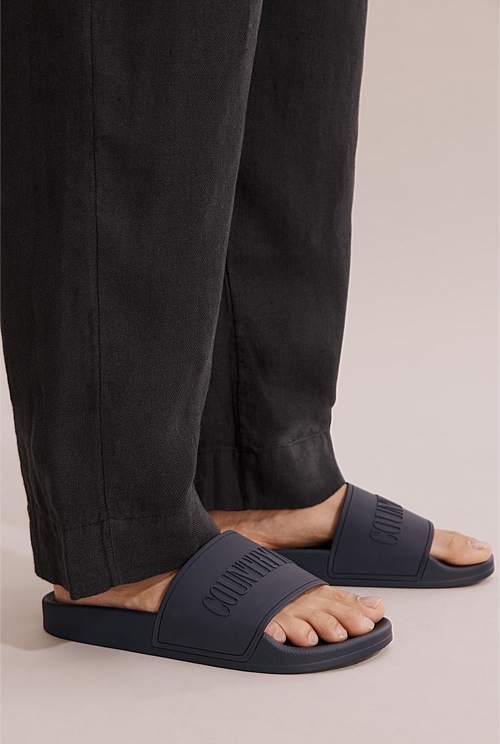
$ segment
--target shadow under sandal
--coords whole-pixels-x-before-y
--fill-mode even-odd
[[[264,632],[265,627],[278,611],[293,599],[311,588],[325,583],[282,556],[232,531],[228,531],[216,536],[195,553],[182,567],[166,590],[157,613],[117,608],[58,603],[53,592],[46,595],[42,601],[45,631],[64,639],[180,660],[247,671],[273,673],[299,673],[319,671],[349,665],[367,658],[388,645],[392,639],[392,625],[385,617],[367,634],[336,643],[321,643],[311,648],[298,647],[289,643],[281,644]]]
[[[433,523],[380,496],[349,484],[339,520],[331,546],[323,548],[306,548],[279,550],[280,554],[329,583],[338,586],[366,586],[406,588],[439,588],[463,586],[479,582],[494,572],[494,556],[479,564],[462,566],[449,565],[429,555],[434,533]]]

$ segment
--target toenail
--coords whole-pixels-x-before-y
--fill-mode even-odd
[[[337,636],[341,639],[346,639],[348,635],[347,631],[342,627],[338,627],[336,631]]]
[[[311,645],[315,645],[316,644],[318,639],[316,633],[312,631],[311,631],[308,636],[308,641]]]
[[[363,624],[371,630],[373,629],[375,625],[373,621],[369,618],[363,615]]]
[[[469,540],[468,543],[469,547],[473,548],[474,549],[486,549],[489,547],[489,543],[482,541],[475,541]]]
[[[367,597],[358,597],[358,601],[364,605],[371,608],[375,608],[379,605],[382,600],[382,597],[369,596]]]
[[[276,640],[280,642],[284,642],[286,639],[286,635],[284,631],[280,628],[279,628],[274,632],[273,636]]]

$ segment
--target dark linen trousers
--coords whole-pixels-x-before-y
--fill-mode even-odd
[[[330,432],[344,325],[349,272],[351,213],[367,0],[3,0],[3,173],[2,338],[22,474],[26,490],[35,572],[45,580],[65,586],[74,600],[176,568],[219,531],[205,510],[303,507],[323,501],[345,482],[334,455]]]

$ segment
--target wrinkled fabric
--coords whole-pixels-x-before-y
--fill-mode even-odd
[[[47,581],[67,587],[73,600],[177,568],[218,532],[206,509],[291,508],[318,504],[345,483],[334,454],[329,428],[336,392],[349,277],[350,227],[366,8],[366,0],[151,0],[145,4],[129,0],[5,0],[3,10],[3,175],[2,338],[23,480],[26,490],[35,572]]]

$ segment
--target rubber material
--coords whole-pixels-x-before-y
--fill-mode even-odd
[[[366,586],[408,588],[443,588],[469,585],[485,579],[494,572],[494,557],[480,564],[464,566],[454,566],[435,559],[429,555],[435,528],[431,522],[378,495],[349,484],[332,545],[325,548],[308,548],[280,550],[280,554],[331,584],[339,586]]]
[[[181,569],[166,591],[157,614],[124,609],[58,603],[52,591],[42,599],[44,630],[55,636],[75,641],[215,666],[265,673],[300,673],[324,670],[349,665],[369,657],[389,644],[392,639],[392,625],[386,617],[368,634],[331,644],[321,642],[313,648],[300,648],[288,643],[280,644],[263,632],[267,623],[286,604],[309,589],[325,582],[296,565],[287,558],[260,546],[235,532],[229,531],[216,536],[200,549]]]

